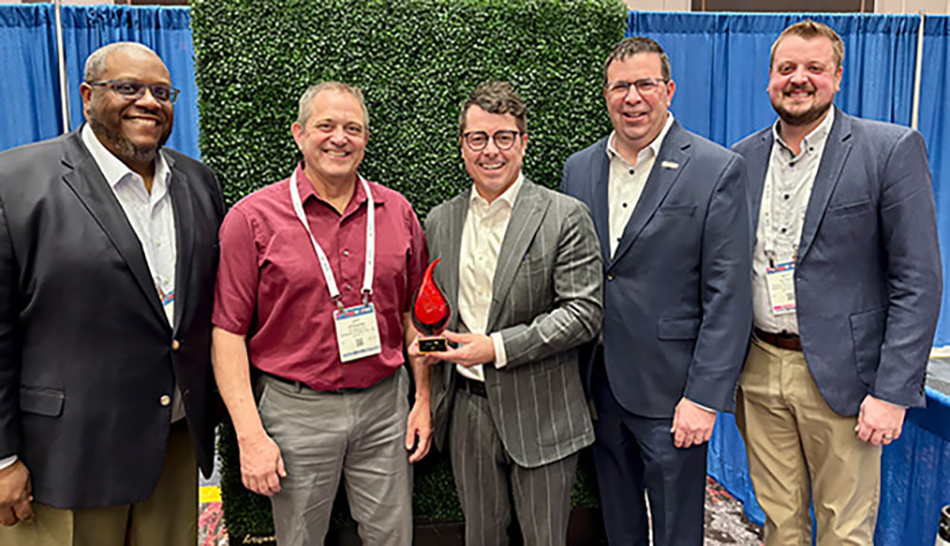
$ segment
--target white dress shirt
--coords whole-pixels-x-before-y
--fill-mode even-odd
[[[608,187],[610,254],[611,258],[614,256],[631,215],[638,202],[665,137],[673,122],[673,115],[670,113],[662,130],[652,142],[638,153],[636,165],[632,165],[619,155],[615,147],[616,131],[612,132],[609,138],[606,151],[610,164]]]
[[[459,267],[459,317],[470,332],[485,335],[493,291],[493,280],[500,250],[517,196],[523,184],[523,177],[520,172],[515,182],[490,204],[473,187],[461,239]],[[495,368],[501,368],[508,362],[501,334],[497,332],[490,335],[495,349]],[[484,381],[483,365],[468,367],[456,364],[457,372],[470,379]]]
[[[753,294],[755,327],[770,333],[787,333],[798,334],[797,313],[791,312],[777,315],[773,313],[767,285],[766,271],[770,263],[779,264],[797,260],[805,214],[817,173],[834,119],[833,107],[822,122],[802,140],[799,156],[796,156],[780,136],[778,120],[773,127],[773,144],[763,189],[763,199],[760,207],[753,261]],[[767,249],[767,241],[772,241],[773,249]]]

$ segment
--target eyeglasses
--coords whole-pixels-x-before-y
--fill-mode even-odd
[[[130,100],[137,100],[143,96],[146,88],[150,91],[156,101],[174,104],[176,101],[180,91],[167,85],[157,84],[145,84],[137,81],[119,80],[106,80],[86,83],[91,86],[106,86],[111,88],[115,93],[124,98]]]
[[[633,82],[621,81],[612,82],[607,85],[608,93],[615,95],[621,95],[626,96],[631,87],[635,87],[640,95],[651,95],[657,92],[661,84],[666,84],[670,80],[654,78],[643,78]]]
[[[494,142],[495,146],[500,150],[504,151],[512,148],[521,134],[524,134],[520,131],[510,130],[500,130],[489,136],[485,131],[473,131],[464,133],[462,137],[467,146],[473,151],[480,151],[487,147],[490,140]]]

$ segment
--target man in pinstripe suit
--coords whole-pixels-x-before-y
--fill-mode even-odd
[[[521,168],[527,141],[526,106],[506,82],[490,82],[477,86],[463,105],[460,120],[460,144],[465,165],[474,182],[473,188],[433,209],[426,220],[426,232],[431,256],[443,258],[434,275],[454,312],[445,335],[456,347],[429,356],[429,363],[438,362],[432,381],[436,442],[440,449],[448,448],[466,523],[466,545],[507,545],[507,531],[511,518],[511,498],[526,545],[564,545],[578,451],[593,442],[593,431],[579,372],[577,346],[597,336],[602,318],[602,280],[599,244],[587,208],[578,201],[534,184],[522,177]],[[409,353],[417,357],[417,345]]]

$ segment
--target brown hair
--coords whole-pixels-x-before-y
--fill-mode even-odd
[[[775,52],[780,42],[787,36],[793,35],[806,39],[811,39],[823,37],[831,41],[836,67],[836,69],[841,67],[844,56],[844,47],[843,42],[839,35],[831,28],[824,24],[808,19],[795,24],[785,29],[775,41],[771,47],[770,68],[774,65]]]
[[[603,71],[604,79],[604,86],[608,85],[607,76],[607,71],[611,63],[615,61],[622,61],[627,58],[638,54],[647,53],[652,53],[659,56],[661,64],[661,73],[663,80],[668,81],[671,79],[671,70],[669,58],[661,46],[655,41],[646,37],[638,36],[624,39],[613,47],[605,62]]]
[[[527,134],[527,127],[526,106],[524,102],[515,92],[509,83],[501,81],[490,81],[477,85],[462,105],[459,120],[459,134],[463,135],[466,125],[466,116],[468,109],[475,104],[490,114],[510,114],[515,118],[517,127],[522,134]]]

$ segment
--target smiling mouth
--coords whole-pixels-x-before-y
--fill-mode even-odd
[[[483,169],[492,171],[499,170],[504,167],[505,163],[480,163],[479,166]]]
[[[646,112],[636,113],[631,113],[625,112],[621,114],[625,120],[632,121],[638,121],[646,118]]]
[[[161,124],[160,120],[156,118],[135,116],[130,116],[125,119],[129,121],[137,124],[153,126],[157,126]]]
[[[333,150],[325,150],[324,153],[330,157],[339,158],[345,158],[349,156],[350,152],[345,151]]]

